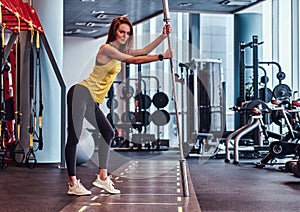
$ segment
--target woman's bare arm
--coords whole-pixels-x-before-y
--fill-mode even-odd
[[[98,62],[105,63],[109,61],[104,61],[100,60],[100,57],[103,57],[117,60],[128,63],[135,64],[140,64],[152,62],[160,60],[159,59],[159,54],[148,55],[134,56],[127,54],[121,52],[115,48],[109,45],[105,45],[103,48],[102,47],[98,53],[97,58]],[[163,59],[168,59],[173,57],[173,50],[169,49],[163,54]]]
[[[163,40],[168,36],[164,34],[162,34],[159,36],[153,41],[142,49],[133,49],[129,51],[129,54],[133,56],[144,55],[146,55],[153,51],[157,46],[159,46]]]
[[[170,24],[165,24],[163,28],[163,31],[161,35],[159,36],[153,41],[143,48],[141,49],[133,49],[129,51],[129,54],[133,56],[146,55],[153,51],[153,50],[161,44],[164,39],[168,37],[168,34],[170,34],[172,30],[172,28]]]

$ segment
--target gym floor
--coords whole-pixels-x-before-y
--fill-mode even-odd
[[[177,151],[128,151],[120,152],[112,151],[109,169],[113,176],[117,188],[121,189],[122,195],[110,195],[99,189],[91,187],[97,170],[95,155],[86,163],[78,166],[78,177],[84,185],[92,190],[92,195],[79,197],[66,195],[68,179],[66,169],[60,168],[55,164],[39,164],[35,169],[10,164],[6,169],[0,170],[0,196],[1,211],[104,211],[154,211],[207,211],[299,211],[300,203],[299,199],[300,189],[300,179],[288,173],[282,172],[279,168],[280,164],[266,167],[262,169],[257,168],[252,164],[258,161],[251,159],[241,159],[238,166],[231,163],[224,163],[224,159],[206,158],[187,158],[187,172],[189,197],[184,197],[183,193],[178,159],[179,155]]]

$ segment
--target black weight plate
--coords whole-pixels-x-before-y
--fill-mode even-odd
[[[125,98],[129,98],[133,96],[134,92],[134,88],[131,86],[124,86],[122,89],[123,98],[122,96],[123,100]]]
[[[273,93],[271,89],[267,88],[266,91],[266,97],[265,94],[265,88],[260,88],[259,91],[259,99],[267,103],[271,102],[271,101],[273,97]]]
[[[135,122],[135,116],[134,112],[125,112],[121,115],[121,119],[123,123],[129,123],[134,124]]]
[[[264,84],[267,84],[269,82],[269,78],[266,76],[262,76],[260,82]]]
[[[292,91],[288,85],[284,84],[280,84],[276,86],[275,87],[273,90],[273,96],[277,99],[289,98],[292,94]]]
[[[136,95],[135,99],[138,101],[138,107],[141,109],[146,109],[150,108],[152,102],[151,98],[147,95],[143,94],[139,93],[141,94]]]
[[[113,114],[109,113],[107,114],[107,118],[111,124],[116,124],[119,120],[119,115],[115,113],[114,114],[112,119],[112,115]]]
[[[255,99],[257,100],[252,100],[245,104],[244,107],[247,109],[252,109],[257,108],[260,104],[262,107],[262,109],[266,109],[271,110],[268,106],[267,103],[259,99]]]
[[[271,115],[272,120],[275,124],[279,126],[283,126],[284,121],[283,121],[285,117],[284,116],[281,111],[276,110],[272,110]],[[286,115],[290,123],[292,122],[292,115],[290,113],[286,112]]]
[[[276,125],[281,126],[282,126],[282,119],[284,118],[282,114],[278,111],[274,110],[272,110],[271,115],[272,120]]]
[[[150,124],[150,120],[149,116],[150,118],[150,113],[147,111],[143,111],[139,112],[136,116],[136,122],[141,123],[143,126],[148,125]]]
[[[114,108],[115,110],[118,106],[118,101],[115,99],[108,99],[106,104],[109,109],[111,109],[113,105],[113,110]]]
[[[164,110],[159,110],[155,111],[155,112],[151,114],[150,119],[155,125],[160,126],[166,125],[170,120],[170,116],[168,112]]]
[[[281,72],[278,72],[276,76],[278,80],[282,80],[281,81],[285,79],[286,76],[284,72],[280,71]]]
[[[267,103],[261,100],[257,99],[256,100],[252,100],[244,105],[245,108],[248,109],[252,109],[257,108],[260,104],[263,110],[271,111],[271,109],[267,104]],[[268,125],[272,123],[272,118],[270,113],[265,113],[263,116],[263,122]]]
[[[169,101],[168,97],[165,93],[161,92],[157,92],[159,93],[156,93],[153,97],[152,101],[155,107],[159,108],[163,108],[163,107],[167,106],[167,105]]]

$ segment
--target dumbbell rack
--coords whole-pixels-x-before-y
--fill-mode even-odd
[[[160,130],[162,126],[168,124],[170,120],[170,116],[168,112],[162,109],[168,104],[169,100],[168,96],[164,93],[159,91],[160,86],[158,77],[142,75],[142,64],[137,65],[137,77],[130,77],[130,64],[126,64],[125,69],[125,79],[122,83],[126,84],[122,89],[123,97],[120,99],[124,100],[123,108],[125,112],[122,114],[121,123],[115,121],[111,124],[121,130],[123,140],[118,143],[122,144],[114,147],[121,150],[125,148],[142,150],[140,149],[155,150],[159,150],[161,146],[169,147],[169,139],[161,139]],[[152,99],[147,95],[147,84],[145,79],[151,80],[152,79],[156,80],[157,92]],[[151,123],[157,126],[154,133],[150,132],[148,126]],[[155,106],[157,110],[151,114],[148,110],[153,102],[154,107]],[[134,90],[129,83],[134,80],[136,86]],[[134,112],[132,112],[132,96],[134,99]],[[110,94],[109,100],[112,101],[114,95]],[[110,118],[113,112],[110,106]]]

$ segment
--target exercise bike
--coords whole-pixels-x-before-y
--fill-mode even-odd
[[[226,153],[225,158],[225,162],[230,162],[230,157],[229,144],[233,137],[235,137],[234,140],[234,159],[233,164],[238,164],[239,162],[239,143],[241,138],[252,131],[258,128],[259,129],[259,133],[262,132],[266,138],[268,137],[267,132],[264,125],[263,116],[265,113],[269,113],[269,109],[265,108],[264,110],[260,104],[256,106],[258,107],[251,108],[243,107],[239,107],[235,106],[231,108],[230,109],[236,112],[250,112],[250,115],[248,119],[246,124],[233,132],[226,137],[225,150]],[[263,141],[259,138],[258,145],[260,147],[264,146]]]
[[[276,141],[271,142],[269,146],[269,151],[261,161],[254,165],[258,168],[262,168],[266,166],[270,161],[272,165],[276,162],[276,158],[282,158],[288,155],[299,155],[298,149],[300,149],[298,142],[300,137],[299,130],[299,114],[300,110],[296,110],[295,106],[299,105],[300,107],[300,102],[294,101],[290,102],[290,101],[286,99],[284,100],[273,100],[271,104],[278,105],[272,109],[272,117],[274,122],[281,127],[282,127],[283,120],[287,126],[288,132],[282,135],[282,132],[278,133],[267,131],[267,135],[272,138],[276,138]]]

